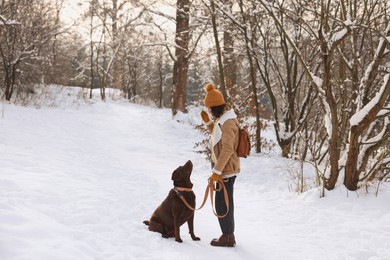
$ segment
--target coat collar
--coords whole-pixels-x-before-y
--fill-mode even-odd
[[[226,121],[230,119],[234,119],[238,117],[237,116],[234,111],[235,110],[231,109],[227,111],[217,120],[217,122],[215,123],[223,125]]]

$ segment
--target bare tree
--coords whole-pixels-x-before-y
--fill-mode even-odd
[[[258,27],[257,29],[258,24],[252,23],[252,21],[248,21],[247,17],[247,13],[244,7],[243,0],[239,0],[239,5],[241,16],[242,21],[244,25],[242,28],[245,43],[245,47],[247,58],[249,63],[250,77],[250,83],[252,91],[253,98],[252,100],[254,104],[256,123],[256,152],[261,152],[261,130],[260,111],[259,96],[257,88],[257,70],[255,64],[253,52],[254,42],[256,41],[257,33]]]
[[[282,150],[282,157],[295,157],[293,146],[298,131],[304,126],[316,93],[312,88],[310,83],[307,83],[307,79],[303,70],[298,61],[297,54],[289,44],[283,31],[273,25],[268,15],[260,14],[257,19],[262,25],[259,31],[261,38],[259,47],[262,51],[256,60],[263,84],[266,86],[268,95],[271,101],[273,112],[275,131],[278,143]],[[303,35],[303,31],[299,24],[299,17],[303,14],[298,8],[293,8],[295,12],[292,16],[282,12],[274,11],[283,28],[287,28],[292,32],[291,37],[295,44],[302,54],[307,53],[306,56],[313,56],[311,47]],[[277,10],[285,10],[291,8],[286,2],[280,2]],[[298,152],[301,156],[305,157],[305,153]]]
[[[223,15],[224,24],[223,25],[223,68],[225,80],[225,85],[228,93],[230,93],[228,99],[233,99],[237,91],[235,91],[237,84],[237,63],[235,51],[235,29],[234,24],[230,19]],[[225,13],[230,13],[233,15],[233,0],[223,0],[221,8],[225,9]]]
[[[27,76],[28,68],[33,71],[32,67],[37,63],[33,61],[36,60],[43,55],[39,51],[55,36],[62,32],[54,22],[51,14],[56,11],[50,3],[43,3],[40,1],[13,0],[7,1],[5,0],[0,2],[0,9],[2,13],[0,17],[0,56],[2,63],[2,68],[4,75],[4,95],[6,100],[10,100],[14,92],[18,79],[20,82],[22,75]],[[20,73],[26,68],[26,73]],[[27,63],[29,61],[32,63]]]
[[[390,36],[390,24],[388,24],[383,33],[379,35],[380,40],[375,51],[370,63],[368,64],[360,81],[359,86],[357,110],[350,119],[349,144],[346,151],[347,155],[345,169],[345,174],[344,185],[350,190],[357,190],[360,179],[369,176],[373,176],[389,164],[389,160],[375,159],[371,156],[378,156],[378,148],[382,147],[389,140],[390,134],[390,111],[387,109],[390,103],[390,70],[384,73],[380,73],[379,66],[385,60],[385,56],[390,46],[390,42],[385,38]],[[381,78],[381,74],[384,74],[382,83],[378,83],[378,78]],[[369,159],[374,160],[374,166],[368,163]],[[370,92],[375,88],[377,92]],[[381,84],[380,89],[376,86]]]
[[[349,190],[356,190],[358,186],[359,176],[362,171],[360,167],[364,164],[364,171],[370,170],[364,162],[383,146],[388,136],[384,134],[388,128],[388,115],[383,108],[388,106],[389,98],[387,71],[380,72],[381,64],[385,64],[384,53],[388,40],[388,28],[381,32],[381,27],[387,28],[388,19],[380,19],[386,17],[387,1],[322,1],[318,2],[294,1],[295,6],[301,6],[300,10],[305,10],[301,17],[302,24],[300,25],[313,40],[320,51],[316,58],[320,61],[318,70],[310,65],[314,59],[307,60],[300,51],[289,32],[281,23],[275,14],[275,10],[291,14],[286,10],[281,10],[276,6],[260,0],[263,7],[267,10],[297,56],[299,62],[308,78],[316,88],[322,105],[324,122],[327,137],[326,144],[327,152],[323,154],[326,159],[324,166],[326,175],[324,185],[329,190],[333,189],[337,183],[340,172],[345,165],[346,174],[344,183]],[[379,46],[373,51],[368,51],[367,46],[375,46]],[[373,131],[374,127],[381,129],[378,135]],[[375,145],[369,145],[362,140],[369,140]],[[376,23],[371,22],[373,17],[377,17]],[[379,165],[374,163],[369,165]]]
[[[210,4],[208,7],[206,3],[206,5],[209,9],[209,10],[211,17],[213,32],[214,39],[217,56],[218,65],[219,79],[220,89],[223,96],[225,100],[228,100],[227,90],[225,82],[225,78],[224,63],[222,58],[223,54],[222,56],[221,46],[218,34],[218,30],[217,19],[218,19],[214,0],[210,0]]]
[[[186,89],[188,72],[189,60],[189,49],[188,49],[190,38],[189,31],[190,29],[189,24],[190,14],[189,16],[191,0],[177,0],[176,13],[176,22],[175,51],[173,71],[173,93],[172,112],[174,116],[178,111],[185,112],[187,111],[186,104]]]
[[[236,86],[237,82],[237,66],[234,51],[234,29],[235,31],[234,23],[231,21],[232,17],[227,17],[227,14],[233,14],[233,0],[213,1],[202,1],[209,10],[212,26],[213,35],[217,57],[219,77],[218,78],[218,82],[220,86],[220,89],[225,99],[233,103],[237,92]],[[223,37],[222,35],[223,44],[220,43],[219,35],[222,31]]]

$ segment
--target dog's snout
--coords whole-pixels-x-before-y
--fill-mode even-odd
[[[189,170],[190,171],[192,171],[193,167],[193,164],[191,160],[188,160],[184,167],[185,168]]]
[[[193,166],[192,161],[190,160],[188,160],[186,164],[188,166]]]

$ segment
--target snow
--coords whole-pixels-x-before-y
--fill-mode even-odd
[[[344,25],[347,26],[348,26],[350,27],[355,26],[356,22],[349,19],[348,19],[344,21]]]
[[[14,20],[9,20],[4,17],[5,16],[0,15],[0,26],[3,25],[20,25],[21,23]]]
[[[346,28],[344,28],[339,31],[338,31],[331,35],[331,36],[328,43],[328,48],[329,50],[333,48],[334,44],[335,43],[339,41],[348,33],[348,29]]]
[[[200,108],[192,108],[188,114],[180,114],[173,119],[169,109],[159,109],[117,101],[94,101],[64,108],[44,106],[37,108],[5,104],[4,118],[0,119],[0,260],[39,260],[43,259],[66,260],[191,259],[361,259],[381,260],[390,259],[390,184],[382,183],[377,197],[373,186],[370,191],[348,192],[341,185],[320,200],[318,188],[313,188],[314,177],[313,169],[305,164],[304,171],[308,188],[302,195],[289,190],[295,186],[292,176],[299,173],[299,164],[272,154],[261,153],[242,160],[242,170],[235,184],[236,248],[216,248],[209,245],[210,240],[220,235],[219,223],[211,210],[209,201],[202,210],[195,212],[195,233],[202,241],[191,241],[186,224],[181,227],[182,244],[162,238],[160,234],[148,231],[142,221],[148,219],[172,188],[171,173],[178,166],[190,159],[194,164],[192,179],[199,206],[202,200],[207,179],[211,171],[209,162],[201,155],[194,152],[194,144],[204,138],[193,126],[201,122],[198,113]]]
[[[380,90],[376,93],[375,97],[368,102],[365,106],[358,111],[351,117],[350,122],[351,126],[353,126],[361,124],[367,115],[379,102],[381,98],[387,87],[388,83],[390,79],[390,74],[388,74],[384,76],[384,82]]]
[[[322,89],[321,88],[323,84],[323,80],[319,77],[315,75],[312,73],[311,72],[311,76],[313,81],[316,85],[318,89]]]
[[[354,22],[349,19],[347,19],[347,20],[343,22],[345,26],[344,28],[331,34],[328,40],[328,49],[331,50],[334,46],[334,44],[338,42],[343,38],[344,38],[346,34],[347,34],[349,29],[345,27],[353,27],[355,26],[355,22]]]

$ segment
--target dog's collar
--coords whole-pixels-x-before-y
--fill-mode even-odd
[[[192,188],[179,187],[175,186],[174,185],[174,189],[177,191],[186,191],[189,192],[187,191],[192,191]]]

